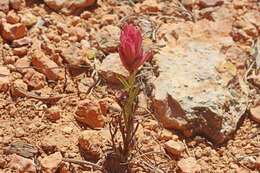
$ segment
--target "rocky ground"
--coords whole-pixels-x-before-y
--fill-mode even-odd
[[[260,49],[260,0],[254,0],[130,0],[126,1],[114,0],[0,0],[0,45],[1,49],[0,68],[0,172],[62,172],[104,172],[103,167],[111,148],[110,130],[115,128],[112,118],[119,116],[121,109],[116,100],[123,89],[118,80],[118,76],[127,77],[128,73],[121,64],[118,52],[120,29],[126,23],[131,23],[141,29],[144,38],[143,45],[145,50],[152,50],[152,56],[138,72],[138,80],[142,87],[138,99],[138,107],[136,111],[136,123],[140,123],[136,136],[134,147],[129,164],[132,172],[180,172],[187,173],[212,172],[257,173],[260,169]],[[121,141],[119,135],[117,143]]]

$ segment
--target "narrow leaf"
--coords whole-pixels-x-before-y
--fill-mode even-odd
[[[129,92],[130,87],[127,81],[122,77],[118,77],[118,78],[120,81],[124,86],[127,92]]]

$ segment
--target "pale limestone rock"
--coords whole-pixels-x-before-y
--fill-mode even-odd
[[[87,50],[83,49],[79,49],[78,47],[71,45],[73,46],[69,46],[71,47],[61,49],[61,54],[63,59],[69,64],[73,66],[73,68],[81,68],[77,65],[86,65],[86,66],[90,65],[90,62],[88,58]]]
[[[28,37],[23,37],[23,38],[15,40],[12,42],[12,46],[15,47],[19,47],[31,44],[31,39]]]
[[[164,144],[165,149],[174,155],[180,155],[185,149],[185,147],[183,143],[179,141],[170,140],[168,141]]]
[[[62,156],[60,152],[57,152],[55,153],[45,157],[41,160],[40,159],[41,167],[41,171],[47,173],[55,173],[57,171],[60,166],[62,162]]]
[[[100,47],[104,50],[109,52],[113,52],[117,51],[118,46],[119,46],[120,28],[116,26],[112,25],[109,25],[102,27],[98,33],[97,34],[96,38],[99,43]]]
[[[118,53],[111,53],[113,54],[109,54],[103,61],[100,67],[100,71],[102,76],[107,80],[112,83],[120,83],[119,79],[118,81],[118,77],[128,78],[129,73],[122,64]]]
[[[6,13],[9,11],[9,0],[1,0],[0,3],[0,11],[2,11]]]
[[[76,12],[80,10],[81,11],[85,8],[94,5],[96,2],[96,0],[44,0],[45,3],[52,9],[56,11],[62,12],[63,14],[68,15],[69,15]]]
[[[237,80],[236,67],[231,63],[225,60],[225,55],[220,53],[221,46],[225,47],[231,44],[228,34],[230,31],[229,26],[225,26],[226,28],[220,31],[215,28],[220,28],[220,24],[228,23],[225,17],[222,21],[218,21],[214,23],[204,20],[194,24],[189,22],[179,25],[168,25],[174,29],[177,40],[174,44],[171,43],[154,55],[153,59],[158,68],[159,77],[152,81],[154,88],[152,97],[153,105],[157,119],[162,123],[164,127],[178,129],[184,132],[186,136],[201,134],[206,136],[216,143],[221,143],[226,139],[236,130],[237,124],[244,113],[246,109],[246,102],[245,95],[240,92],[239,88],[229,86],[231,80]],[[168,33],[172,29],[168,28]]]
[[[179,160],[177,164],[182,173],[200,173],[201,169],[200,165],[198,164],[197,164],[195,159],[191,157],[185,159],[181,159],[180,162]]]

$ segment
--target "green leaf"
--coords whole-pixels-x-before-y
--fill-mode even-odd
[[[117,78],[120,80],[120,81],[124,86],[127,92],[129,92],[130,88],[129,84],[128,83],[124,78],[120,77]]]

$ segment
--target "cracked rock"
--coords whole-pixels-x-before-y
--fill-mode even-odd
[[[154,56],[155,63],[158,65],[159,76],[153,82],[154,89],[152,99],[157,119],[162,123],[164,127],[178,129],[184,132],[185,136],[200,135],[206,136],[216,143],[222,143],[234,132],[241,117],[244,113],[246,109],[246,104],[245,97],[239,91],[236,85],[231,85],[237,82],[236,67],[231,63],[225,60],[225,55],[220,53],[221,43],[213,44],[217,40],[209,39],[208,35],[204,35],[200,33],[200,38],[189,38],[184,35],[180,36],[176,46],[162,48],[159,53]],[[196,31],[193,31],[194,37],[196,37]],[[219,37],[215,39],[221,40]],[[211,34],[209,31],[207,34]]]

